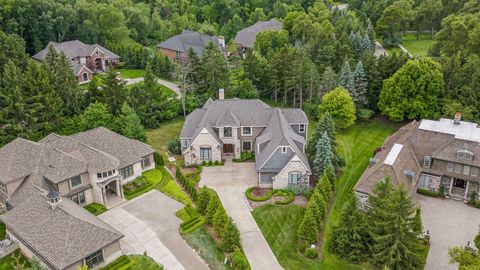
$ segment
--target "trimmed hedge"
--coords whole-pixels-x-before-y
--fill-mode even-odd
[[[204,224],[205,222],[204,218],[200,215],[194,207],[190,205],[188,205],[176,213],[176,216],[180,218],[183,222],[180,225],[180,233],[185,234],[191,233],[192,232]]]
[[[426,189],[418,188],[417,191],[417,193],[427,196],[434,197],[438,197],[440,196],[438,192],[434,192]]]
[[[282,196],[285,198],[284,199],[280,201],[276,201],[275,204],[281,205],[285,205],[289,204],[294,201],[295,195],[295,194],[289,190],[285,189],[277,189],[267,192],[264,196],[260,197],[256,197],[250,193],[258,187],[254,186],[249,188],[248,188],[245,193],[247,198],[252,201],[257,202],[265,201],[268,200],[274,196]]]
[[[122,255],[114,261],[107,265],[107,266],[100,268],[100,270],[115,270],[127,265],[131,263],[130,259],[125,255]]]
[[[189,194],[193,201],[196,201],[197,195],[196,184],[197,182],[191,179],[193,177],[186,177],[181,171],[180,167],[177,164],[176,168],[176,172],[175,175],[178,181],[183,187],[187,192]],[[200,170],[201,172],[201,168],[196,171]],[[196,172],[192,173],[195,174]]]
[[[242,152],[241,153],[241,157],[239,158],[233,158],[232,161],[235,162],[240,162],[255,161],[255,152],[251,151],[244,151]]]

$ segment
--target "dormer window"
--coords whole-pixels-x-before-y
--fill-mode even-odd
[[[461,149],[457,151],[457,158],[461,159],[472,160],[473,158],[473,153],[470,151],[465,149]]]
[[[287,147],[286,146],[282,146],[281,148],[281,152],[284,154],[287,153]]]
[[[301,133],[305,133],[305,124],[300,124],[299,127],[299,132]]]
[[[425,156],[423,162],[423,167],[428,168],[432,167],[431,166],[432,157],[430,156]]]

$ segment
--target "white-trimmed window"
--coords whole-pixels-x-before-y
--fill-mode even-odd
[[[302,178],[302,173],[300,172],[289,172],[288,177],[288,184],[297,184],[299,183],[301,178]]]
[[[306,124],[300,124],[299,127],[299,132],[301,133],[305,133],[306,126],[304,125]]]
[[[88,73],[84,72],[82,75],[83,81],[88,81]]]
[[[142,168],[145,168],[150,166],[151,164],[151,160],[150,155],[149,155],[142,157]]]
[[[126,179],[133,175],[133,165],[129,165],[129,166],[123,168],[119,170],[120,173],[124,179]]]
[[[468,175],[470,174],[470,169],[471,167],[467,165],[464,165],[463,168],[463,174]]]
[[[69,199],[80,205],[83,205],[86,201],[85,196],[85,192],[83,191],[81,192],[80,192],[69,197]]]
[[[448,162],[447,167],[447,171],[452,172],[453,172],[454,167],[454,163],[452,162]]]
[[[223,130],[223,136],[226,137],[232,137],[232,127],[224,127]]]
[[[185,148],[189,146],[189,140],[181,140],[182,147]]]
[[[281,146],[281,151],[283,154],[287,153],[287,147],[285,146]]]
[[[80,176],[77,176],[70,178],[70,184],[72,188],[76,187],[82,184],[81,178]]]
[[[242,136],[251,136],[252,134],[252,127],[242,127]]]
[[[471,167],[470,174],[471,172],[471,176],[477,176],[478,174],[478,168],[476,167]]]
[[[200,159],[203,160],[211,160],[212,156],[212,152],[211,147],[200,147]]]
[[[455,172],[457,173],[461,173],[462,171],[462,164],[456,163],[455,164]]]
[[[103,250],[101,249],[88,256],[84,259],[85,265],[89,266],[88,267],[88,269],[92,269],[100,264],[104,262]]]
[[[248,149],[248,151],[252,150],[251,142],[249,141],[243,141],[242,144],[242,149],[243,151],[247,151]]]

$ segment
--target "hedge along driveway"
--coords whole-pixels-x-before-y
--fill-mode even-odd
[[[231,216],[240,231],[242,247],[249,262],[252,270],[274,270],[283,269],[278,262],[267,242],[252,216],[243,193],[249,187],[256,184],[256,176],[254,163],[234,163],[228,160],[224,166],[210,167],[204,167],[201,174],[201,179],[198,185],[201,187],[205,185],[215,190],[229,216]]]

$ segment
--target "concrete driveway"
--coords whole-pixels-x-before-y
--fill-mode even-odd
[[[226,161],[224,166],[208,167],[203,167],[201,175],[201,180],[199,184],[201,186],[205,185],[215,190],[218,194],[223,205],[227,212],[232,218],[239,229],[243,248],[249,262],[252,270],[274,270],[283,269],[278,262],[272,251],[250,212],[246,199],[243,193],[247,188],[256,184],[256,175],[254,163],[234,163],[230,161]]]
[[[454,270],[458,269],[458,265],[449,264],[448,249],[457,246],[465,246],[469,240],[473,244],[473,240],[475,236],[479,231],[480,219],[480,210],[466,205],[464,203],[451,200],[443,200],[420,195],[416,194],[415,199],[422,209],[422,218],[424,231],[429,230],[431,237],[431,244],[425,268],[425,270]]]
[[[185,206],[155,189],[141,196],[116,207],[99,216],[103,220],[125,235],[121,242],[122,250],[124,254],[142,254],[145,252],[168,270],[209,270],[208,266],[192,249],[183,239],[179,232],[179,226],[182,221],[175,216],[176,212]]]

